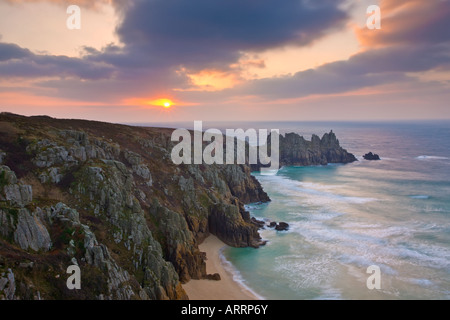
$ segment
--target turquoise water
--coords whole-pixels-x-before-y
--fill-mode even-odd
[[[237,280],[241,282],[261,297],[268,299],[450,299],[450,122],[425,122],[421,123],[339,123],[284,123],[266,124],[266,128],[278,128],[283,132],[297,132],[309,138],[312,133],[321,135],[332,128],[345,148],[356,155],[360,161],[352,164],[308,167],[283,167],[276,176],[255,175],[271,198],[271,203],[248,205],[252,216],[269,221],[285,221],[291,225],[288,232],[278,232],[271,229],[261,230],[262,237],[269,241],[267,245],[258,249],[246,249],[227,248],[222,252]],[[380,266],[381,273],[381,290],[369,290],[366,285],[367,268],[372,265]],[[381,155],[382,161],[364,161],[361,155],[370,151]]]

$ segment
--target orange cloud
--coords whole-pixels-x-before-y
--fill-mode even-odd
[[[381,16],[381,30],[371,30],[365,27],[356,29],[355,31],[360,44],[370,48],[404,44],[430,40],[436,33],[443,32],[447,32],[444,21],[450,16],[450,6],[448,1],[399,0],[380,0]]]
[[[6,0],[6,2],[13,4],[29,3],[33,3],[44,2],[50,3],[67,6],[72,5],[78,5],[87,8],[94,8],[96,9],[105,4],[113,4],[114,0],[94,0],[96,1],[88,0]]]
[[[4,92],[0,92],[0,101],[2,101],[2,108],[5,107],[11,108],[18,107],[29,107],[36,111],[42,107],[56,107],[61,108],[61,106],[67,107],[88,106],[105,106],[109,105],[105,103],[93,102],[79,101],[60,98],[47,96],[38,96],[31,93],[25,92],[20,92],[6,91]]]
[[[266,65],[265,60],[261,59],[251,59],[247,60],[240,60],[238,64],[233,65],[230,67],[247,67],[262,68],[260,69],[266,68]]]
[[[185,69],[180,72],[185,72],[186,76],[190,79],[191,83],[195,86],[195,88],[186,90],[184,91],[218,91],[231,88],[241,83],[240,76],[236,72],[232,71],[223,71],[215,69],[204,69],[199,72],[195,73],[190,73]]]

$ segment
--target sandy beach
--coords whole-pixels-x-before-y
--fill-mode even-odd
[[[233,276],[225,269],[221,262],[219,254],[220,249],[227,245],[211,234],[199,247],[202,252],[206,252],[207,259],[206,264],[207,273],[210,274],[219,273],[221,277],[221,281],[205,280],[192,280],[182,286],[191,300],[258,300],[258,297],[257,297],[238,283],[233,280]]]

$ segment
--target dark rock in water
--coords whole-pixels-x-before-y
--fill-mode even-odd
[[[259,246],[265,246],[266,245],[268,241],[266,240],[262,240],[261,242],[260,240]]]
[[[273,221],[274,222],[269,222],[271,223],[267,226],[270,228],[275,228],[277,225],[277,223]]]
[[[256,225],[256,226],[260,228],[264,228],[265,226],[265,222],[263,221],[258,220],[254,217],[252,217],[251,220],[252,223]]]
[[[371,152],[370,152],[366,154],[362,157],[366,160],[381,160],[378,154],[374,154]]]
[[[285,231],[289,229],[289,224],[288,224],[284,222],[281,222],[274,228],[278,231]]]
[[[221,279],[221,278],[220,274],[216,273],[214,274],[208,274],[206,277],[206,279],[216,281],[220,281]]]

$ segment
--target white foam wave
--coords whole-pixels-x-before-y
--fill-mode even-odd
[[[341,300],[342,298],[342,293],[340,289],[327,286],[327,287],[322,288],[321,287],[322,291],[321,295],[314,299],[312,300]]]
[[[395,237],[403,237],[410,236],[413,232],[410,228],[406,227],[398,226],[387,226],[380,224],[369,224],[362,222],[356,222],[352,221],[350,222],[346,222],[342,224],[342,228],[351,232],[369,237],[373,240],[379,239],[376,241],[383,244],[385,240]]]
[[[294,254],[292,255],[286,255],[275,258],[275,263],[274,267],[276,272],[282,274],[284,278],[289,279],[289,286],[293,291],[304,290],[307,288],[314,288],[321,287],[325,284],[331,283],[338,273],[337,265],[334,262],[333,257],[329,254],[310,256],[306,256],[302,254]]]
[[[241,273],[235,268],[231,262],[227,260],[223,253],[223,250],[225,247],[221,249],[220,248],[219,255],[220,259],[226,271],[230,273],[232,276],[234,281],[236,282],[242,287],[243,291],[247,291],[249,292],[260,300],[266,300],[266,298],[260,295],[248,286]]]
[[[428,199],[431,197],[428,195],[412,195],[408,197],[411,197],[409,198],[416,199]]]
[[[404,280],[413,284],[418,285],[424,287],[429,287],[434,285],[434,283],[428,279],[423,279],[409,278],[404,279]]]
[[[422,155],[417,157],[414,159],[423,160],[446,160],[450,159],[448,157],[438,156],[436,156]]]
[[[292,180],[281,176],[271,176],[260,180],[262,180],[270,185],[270,187],[279,192],[292,198],[303,197],[301,201],[314,205],[329,205],[334,204],[337,202],[341,203],[362,204],[379,200],[375,198],[348,196],[340,194],[334,191],[344,187],[340,185],[330,185]]]

